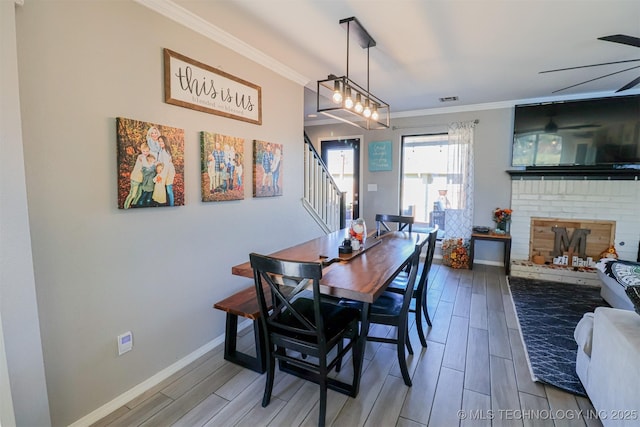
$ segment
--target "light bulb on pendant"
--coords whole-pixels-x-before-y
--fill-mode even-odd
[[[373,110],[371,116],[372,119],[376,121],[379,119],[378,107],[376,103],[373,103]]]
[[[337,79],[334,83],[334,90],[333,94],[332,99],[335,104],[339,104],[341,103],[343,98],[342,93],[340,89],[340,83]]]
[[[347,86],[345,89],[345,94],[344,107],[348,109],[354,108],[353,107],[354,103],[352,98],[351,95],[351,88]]]
[[[365,99],[365,104],[363,112],[364,117],[368,118],[370,117],[372,113],[369,104],[369,99]]]
[[[357,113],[362,113],[363,109],[363,106],[361,100],[361,95],[359,92],[356,96],[356,101],[355,106],[354,108]]]

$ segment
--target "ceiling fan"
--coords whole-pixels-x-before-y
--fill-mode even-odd
[[[556,133],[560,130],[576,130],[588,128],[595,128],[600,127],[600,125],[594,124],[584,124],[569,126],[558,126],[552,118],[557,114],[553,113],[549,113],[549,122],[545,125],[544,130],[545,133]]]
[[[517,132],[521,134],[534,133],[541,133],[554,134],[561,130],[568,131],[576,131],[584,129],[591,129],[600,127],[600,125],[594,123],[592,124],[565,125],[559,126],[554,119],[556,115],[556,111],[550,111],[547,113],[548,121],[543,127],[520,130]]]
[[[598,40],[606,41],[628,45],[640,48],[640,38],[632,36],[620,34],[599,37]],[[601,66],[606,65],[627,63],[640,61],[640,59],[633,59],[629,60],[624,60],[587,65],[572,67],[541,71],[540,74],[584,68]],[[603,78],[635,69],[640,68],[640,64],[629,68],[604,75],[553,91],[552,93],[555,93]],[[640,76],[639,76],[616,91],[616,93],[631,89],[640,83]]]

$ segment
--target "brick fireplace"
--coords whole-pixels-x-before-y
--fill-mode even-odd
[[[640,237],[640,182],[637,175],[631,179],[616,180],[604,177],[597,178],[589,177],[536,176],[512,174],[512,184],[511,207],[514,211],[511,224],[512,246],[511,258],[512,262],[511,274],[515,276],[529,277],[566,282],[599,285],[596,269],[588,268],[560,267],[548,264],[536,265],[531,262],[532,238],[532,218],[539,218],[615,222],[615,230],[614,243],[620,259],[637,260]]]

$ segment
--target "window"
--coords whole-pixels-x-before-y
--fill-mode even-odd
[[[470,239],[472,227],[474,199],[473,182],[474,178],[473,165],[474,130],[478,120],[449,123],[448,133],[407,136],[402,136],[402,164],[401,205],[405,214],[413,214],[416,224],[414,228],[418,230],[436,225],[440,227],[439,237]]]
[[[431,227],[437,224],[440,228],[439,237],[443,236],[446,225],[444,216],[446,208],[455,207],[460,201],[452,200],[447,187],[460,180],[447,172],[448,164],[448,134],[435,134],[428,135],[406,136],[402,138],[402,166],[401,203],[403,214],[413,214],[416,222],[413,228],[419,231],[423,228]]]
[[[538,133],[516,136],[513,147],[513,157],[512,166],[528,166],[535,165],[539,166],[550,165],[557,165],[561,164],[562,147],[562,137],[555,134]]]

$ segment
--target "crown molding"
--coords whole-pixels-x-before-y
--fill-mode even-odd
[[[134,0],[135,2],[152,10],[228,48],[236,53],[245,57],[300,85],[304,86],[312,80],[300,74],[294,70],[269,56],[209,22],[170,0]]]
[[[401,118],[453,113],[488,110],[507,108],[511,108],[517,105],[527,104],[546,103],[606,97],[632,95],[633,94],[640,94],[640,90],[634,90],[632,91],[627,91],[623,94],[617,94],[614,92],[595,92],[564,96],[542,97],[504,101],[476,104],[434,108],[408,111],[395,113],[391,113],[391,118]]]
[[[490,110],[508,108],[512,108],[517,105],[568,101],[584,99],[640,94],[640,90],[630,90],[621,95],[614,92],[596,92],[558,97],[542,97],[486,103],[434,108],[399,112],[390,114],[391,119],[416,117],[445,114]],[[317,120],[305,121],[304,126],[316,126],[332,124],[336,124],[336,121],[331,119],[323,119]]]

